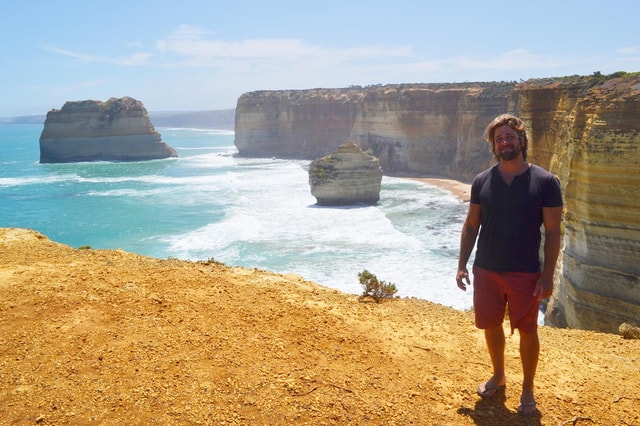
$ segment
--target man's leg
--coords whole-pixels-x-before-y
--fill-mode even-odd
[[[492,364],[493,368],[493,377],[486,383],[487,388],[495,388],[504,385],[506,381],[505,374],[505,363],[504,359],[505,343],[505,336],[502,324],[501,324],[496,327],[485,329],[485,337]]]
[[[534,380],[538,364],[540,344],[537,331],[530,333],[524,333],[520,330],[520,354],[523,371],[523,379],[521,401],[523,408],[530,407],[533,411],[536,407],[531,404],[535,402],[534,391]]]
[[[507,299],[503,288],[501,274],[474,266],[473,270],[474,278],[474,301],[475,323],[477,327],[484,330],[485,338],[493,369],[493,376],[487,381],[481,384],[478,389],[478,394],[484,398],[494,395],[499,387],[505,385],[505,363],[504,359],[505,339],[503,324]]]

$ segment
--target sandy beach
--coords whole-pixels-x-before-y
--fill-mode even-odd
[[[448,191],[450,192],[461,201],[468,202],[470,198],[471,185],[463,182],[452,179],[445,178],[431,177],[410,177],[409,179],[415,180],[433,185]]]

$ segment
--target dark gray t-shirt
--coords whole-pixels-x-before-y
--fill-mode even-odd
[[[496,165],[477,175],[472,182],[470,203],[480,204],[482,208],[482,218],[474,265],[489,270],[499,272],[540,272],[539,250],[541,239],[542,207],[561,207],[563,203],[559,181],[556,176],[542,168],[533,164],[523,173],[515,177],[509,186],[501,177]]]

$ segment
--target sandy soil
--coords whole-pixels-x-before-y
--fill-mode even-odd
[[[481,332],[474,328],[472,315],[417,299],[394,299],[378,304],[314,284],[294,275],[281,275],[253,269],[231,268],[215,262],[202,263],[148,258],[124,252],[69,248],[30,230],[0,229],[0,425],[56,424],[181,425],[185,424],[252,425],[640,425],[640,340],[626,340],[618,335],[541,327],[542,350],[537,385],[540,417],[522,420],[515,412],[521,384],[517,334],[507,339],[508,382],[505,394],[483,401],[475,393],[476,386],[488,377],[490,368]]]

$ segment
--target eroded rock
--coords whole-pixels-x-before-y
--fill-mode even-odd
[[[366,153],[356,144],[352,142],[348,142],[330,154],[312,161],[309,166],[309,182],[312,194],[316,199],[318,205],[343,205],[364,204],[368,205],[375,204],[379,201],[382,176],[382,171],[378,159]]]
[[[48,112],[40,140],[40,163],[61,163],[87,161],[139,161],[177,157],[176,151],[160,139],[161,135],[155,129],[142,102],[129,97],[111,98],[105,102],[91,100],[66,102],[60,110],[54,109]]]

